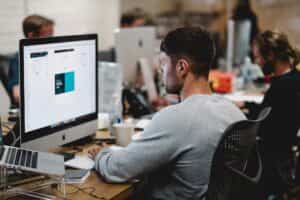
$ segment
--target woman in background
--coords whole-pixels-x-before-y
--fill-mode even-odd
[[[268,118],[263,122],[259,132],[262,140],[261,151],[263,159],[264,169],[262,181],[265,197],[269,196],[270,194],[281,195],[288,190],[288,185],[283,179],[280,169],[281,165],[285,163],[290,159],[292,146],[296,143],[297,132],[300,126],[300,72],[296,67],[299,63],[299,51],[292,47],[286,35],[282,33],[269,31],[266,31],[253,40],[253,53],[255,62],[266,72],[264,69],[268,69],[268,73],[272,74],[270,87],[266,93],[262,104],[258,104],[247,102],[237,102],[238,107],[249,109],[250,118],[256,118],[257,114],[265,107],[271,106],[272,110]],[[283,173],[289,173],[286,169]]]

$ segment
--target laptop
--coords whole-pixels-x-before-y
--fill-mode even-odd
[[[60,176],[64,175],[65,171],[64,166],[64,160],[63,156],[58,155],[51,153],[40,152],[31,150],[3,145],[3,141],[1,125],[1,119],[0,121],[0,166],[10,168],[14,168],[22,170],[27,171],[45,174],[51,175]]]

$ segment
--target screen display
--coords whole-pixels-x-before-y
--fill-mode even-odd
[[[55,43],[30,45],[24,46],[23,54],[24,72],[24,117],[25,133],[48,127],[56,127],[76,120],[76,119],[96,112],[96,72],[96,55],[95,51],[96,47],[96,40],[82,40],[84,41],[61,42]]]

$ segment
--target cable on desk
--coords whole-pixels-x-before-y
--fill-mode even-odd
[[[102,200],[106,200],[106,198],[99,196],[94,192],[96,191],[95,187],[88,187],[84,188],[80,188],[80,192],[81,191],[96,199]],[[88,192],[85,190],[89,190],[87,189],[92,189],[92,191]]]
[[[76,189],[75,190],[70,192],[66,192],[66,195],[69,195],[78,193],[80,191],[79,187],[77,187],[73,185],[67,185],[72,187]],[[63,192],[56,187],[55,188],[59,193],[63,194]]]
[[[84,187],[82,188],[78,186],[73,185],[72,186],[71,184],[67,186],[70,187],[70,186],[74,188],[75,188],[75,190],[70,192],[67,192],[66,195],[70,195],[78,193],[79,191],[84,193],[90,196],[91,197],[92,197],[99,200],[108,200],[104,197],[99,196],[94,192],[96,191],[95,187]],[[62,193],[62,191],[61,191],[56,188],[56,190],[60,193]],[[92,191],[87,191],[87,190],[91,190]]]

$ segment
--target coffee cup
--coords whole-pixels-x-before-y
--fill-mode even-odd
[[[116,141],[117,145],[119,145],[125,147],[130,143],[132,139],[132,135],[134,134],[134,130],[135,126],[132,124],[122,123],[118,123],[120,124],[114,124],[113,127],[113,131],[115,138],[116,136]]]

